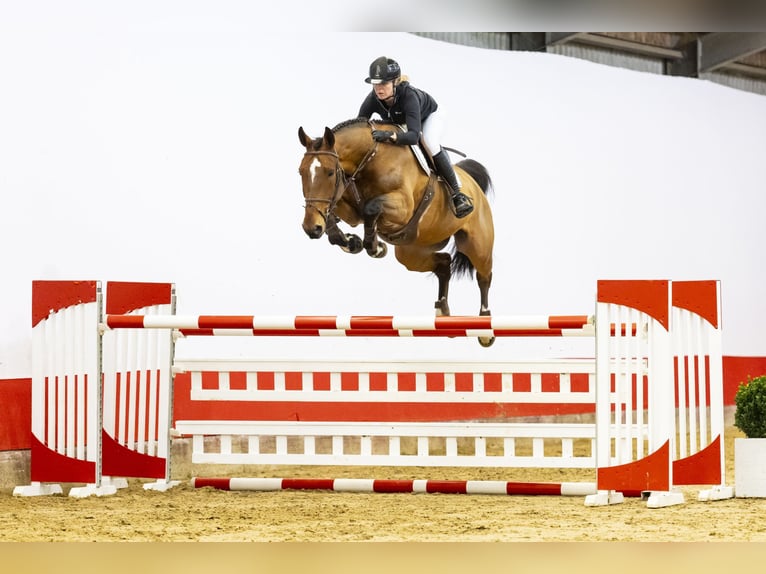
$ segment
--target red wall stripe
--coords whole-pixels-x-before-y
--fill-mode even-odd
[[[31,447],[30,437],[31,433],[31,379],[11,379],[9,380],[0,380],[0,450],[25,450]]]

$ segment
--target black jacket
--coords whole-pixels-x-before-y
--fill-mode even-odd
[[[358,116],[369,119],[376,111],[382,119],[399,125],[406,124],[408,132],[397,134],[396,144],[403,145],[414,145],[418,143],[423,123],[438,107],[434,98],[424,91],[412,86],[407,81],[403,81],[396,87],[394,101],[390,108],[376,97],[374,90],[369,93],[361,105]]]

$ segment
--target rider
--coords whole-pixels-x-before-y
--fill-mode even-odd
[[[369,119],[376,111],[384,121],[404,126],[407,131],[401,133],[385,130],[374,130],[371,135],[375,141],[404,145],[418,145],[421,129],[425,145],[429,151],[437,150],[433,157],[435,167],[437,172],[447,184],[455,209],[455,215],[459,218],[465,217],[473,211],[473,205],[470,198],[461,192],[460,183],[454,171],[448,153],[442,149],[440,141],[443,129],[442,115],[438,112],[437,102],[426,92],[411,85],[407,80],[402,78],[399,64],[395,60],[381,56],[372,62],[369,69],[369,77],[364,81],[373,85],[373,89],[366,97],[361,105],[358,116]]]

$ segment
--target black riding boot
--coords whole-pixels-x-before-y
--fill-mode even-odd
[[[460,191],[460,186],[447,152],[443,150],[433,156],[435,167],[438,175],[447,183],[454,206],[455,210],[455,214],[457,218],[462,218],[473,212],[473,205],[471,199]]]

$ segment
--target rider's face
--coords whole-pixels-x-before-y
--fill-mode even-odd
[[[386,100],[394,96],[394,87],[392,81],[388,81],[372,85],[378,99],[382,100]]]

